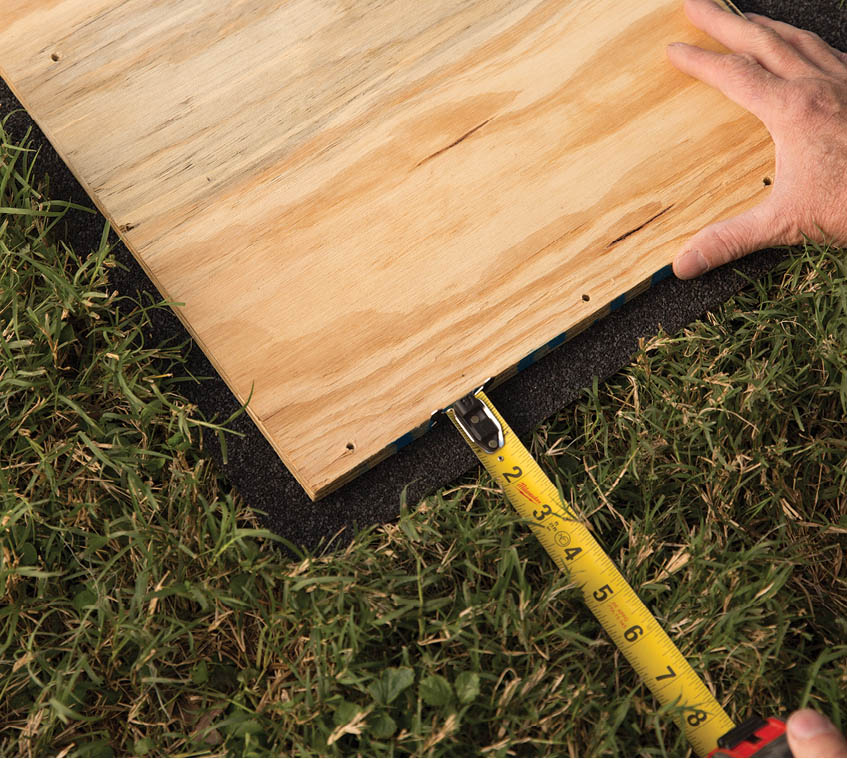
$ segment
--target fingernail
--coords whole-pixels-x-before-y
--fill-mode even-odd
[[[674,270],[676,275],[681,278],[686,279],[697,277],[707,271],[709,266],[699,249],[693,249],[686,251],[676,258],[674,265]]]
[[[794,713],[789,718],[786,727],[791,736],[799,740],[808,740],[816,736],[829,732],[834,732],[835,728],[829,720],[819,713],[810,709],[805,709]]]

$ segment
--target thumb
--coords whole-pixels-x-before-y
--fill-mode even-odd
[[[676,276],[681,279],[692,279],[718,266],[740,258],[751,252],[781,243],[783,225],[771,202],[767,201],[733,218],[711,224],[692,237],[683,252],[677,256],[673,263],[673,269]]]
[[[786,724],[788,741],[793,757],[847,757],[847,740],[827,718],[812,709],[803,709],[792,713]]]

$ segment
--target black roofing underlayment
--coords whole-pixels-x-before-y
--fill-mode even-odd
[[[227,435],[228,461],[223,464],[218,441],[212,433],[206,436],[205,447],[246,501],[261,516],[268,527],[295,544],[314,548],[346,527],[338,544],[344,544],[355,534],[355,528],[397,517],[403,500],[411,505],[478,464],[473,454],[446,420],[357,479],[313,504],[248,416],[243,414],[229,426],[245,436]],[[640,337],[655,336],[660,325],[671,334],[728,299],[744,285],[744,278],[727,266],[688,283],[668,277],[488,394],[516,432],[523,436],[575,399],[597,377],[605,379],[630,362]],[[839,0],[735,0],[742,10],[763,13],[816,32],[833,45],[847,51],[847,12],[839,8]],[[226,420],[240,406],[200,349],[194,343],[187,356],[188,371],[204,381],[182,383],[181,390],[209,419]],[[34,145],[40,148],[39,173],[49,174],[51,196],[89,206],[91,202],[38,128],[24,112],[10,119],[6,128],[17,139],[31,126]],[[121,294],[137,298],[146,293],[158,300],[162,299],[127,249],[115,239],[117,258],[128,270],[115,270],[111,282]],[[68,216],[68,242],[80,253],[97,248],[105,221],[100,215],[71,212]],[[188,334],[172,311],[154,310],[151,343],[188,340]],[[752,278],[763,276],[785,253],[766,250],[744,259],[732,267]],[[0,116],[21,107],[4,82],[0,81]]]

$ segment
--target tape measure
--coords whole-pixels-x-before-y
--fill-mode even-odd
[[[527,519],[541,543],[559,567],[565,570],[580,590],[586,603],[611,638],[661,704],[678,707],[676,720],[699,755],[706,756],[718,745],[720,739],[732,731],[735,725],[616,567],[586,526],[564,500],[558,490],[481,390],[456,402],[447,413],[487,470],[503,489],[506,496],[520,515]]]
[[[586,604],[623,654],[662,705],[678,707],[676,721],[699,756],[732,757],[791,757],[783,721],[773,718],[764,720],[757,715],[736,726],[590,532],[481,390],[460,400],[447,410],[447,414],[519,514],[525,518],[548,553],[580,589]],[[716,0],[728,11],[745,17],[731,0]]]

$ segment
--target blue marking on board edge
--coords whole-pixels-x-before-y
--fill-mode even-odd
[[[562,332],[561,334],[549,341],[545,348],[552,350],[565,342],[567,338],[567,332]]]
[[[565,342],[567,338],[567,331],[565,331],[528,355],[518,362],[517,367],[518,372],[522,371],[538,361],[549,352]]]
[[[435,413],[427,422],[401,436],[387,447],[395,452],[407,446],[433,428],[435,424]]]
[[[422,435],[425,430],[421,429],[417,434],[414,430],[406,433],[392,443],[389,447],[397,451],[412,443],[416,438]]]
[[[665,279],[672,275],[673,271],[672,265],[667,265],[661,269],[653,274],[651,278],[650,284],[652,286]]]
[[[610,312],[613,312],[619,309],[625,304],[627,299],[626,294],[621,294],[612,301],[609,306]]]
[[[536,362],[535,355],[537,351],[533,351],[533,352],[526,356],[518,362],[517,367],[517,371],[520,372],[524,370]]]

